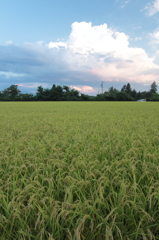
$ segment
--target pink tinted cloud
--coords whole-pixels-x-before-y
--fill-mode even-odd
[[[71,86],[72,88],[78,91],[86,93],[93,93],[97,91],[92,87],[90,86],[82,86],[78,87],[74,86]]]
[[[20,87],[33,88],[35,87],[32,85],[27,85],[23,83],[19,84],[16,84]]]

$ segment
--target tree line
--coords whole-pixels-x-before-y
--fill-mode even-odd
[[[157,92],[157,87],[156,82],[153,82],[150,87],[149,91],[144,91],[142,92],[138,91],[138,92],[134,89],[132,89],[130,83],[125,84],[121,89],[120,91],[113,87],[113,86],[109,88],[109,90],[103,94],[99,94],[96,96],[96,100],[101,99],[99,100],[108,101],[136,101],[140,99],[146,99],[146,101],[159,101],[159,95]]]
[[[132,89],[130,83],[125,84],[121,89],[122,90],[118,90],[112,86],[108,90],[101,94],[97,94],[96,96],[90,96],[85,94],[81,94],[80,92],[67,86],[62,86],[53,84],[52,88],[50,89],[45,89],[41,86],[38,86],[36,94],[23,93],[18,89],[18,85],[12,85],[4,90],[0,91],[0,101],[136,101],[140,99],[146,99],[146,101],[159,101],[159,95],[157,92],[157,87],[156,82],[153,82],[150,87],[149,91],[138,92],[134,89]]]

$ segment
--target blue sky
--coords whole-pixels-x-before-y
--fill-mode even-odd
[[[17,84],[22,92],[35,93],[38,85],[49,89],[53,84],[69,86],[89,95],[94,95],[100,92],[101,81],[104,81],[104,91],[108,91],[109,87],[113,86],[119,89],[128,82],[137,90],[143,91],[149,89],[152,82],[155,81],[159,87],[159,0],[88,0],[57,0],[23,0],[7,0],[1,2],[0,13],[0,91],[6,88],[13,84]]]

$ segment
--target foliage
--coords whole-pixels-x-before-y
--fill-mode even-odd
[[[0,179],[0,211],[1,215],[0,240],[36,240],[56,239],[77,240],[155,240],[159,239],[159,169],[158,165],[159,153],[159,137],[158,116],[159,112],[158,103],[139,104],[135,102],[118,103],[110,102],[41,102],[31,103],[25,102],[4,103],[0,102],[1,131],[0,140],[0,166],[1,172]]]
[[[12,85],[6,89],[3,90],[0,96],[2,98],[6,99],[7,100],[11,99],[12,100],[16,100],[16,98],[19,94],[21,91],[19,90],[17,85]]]
[[[121,90],[121,92],[124,92],[128,94],[131,94],[132,91],[130,83],[127,83],[127,85],[124,85]]]
[[[119,91],[117,89],[112,86],[112,87],[109,88],[109,93],[117,93]]]
[[[155,80],[151,85],[151,87],[150,92],[155,93],[157,92],[157,86]]]
[[[108,91],[103,93],[104,94],[98,94],[95,96],[89,96],[85,94],[79,93],[80,92],[67,86],[62,86],[53,84],[52,88],[50,89],[45,89],[41,86],[38,86],[37,90],[36,95],[30,94],[20,94],[20,90],[19,90],[17,85],[12,85],[8,88],[0,92],[0,100],[3,101],[57,101],[136,101],[139,99],[145,99],[148,101],[159,101],[159,95],[157,92],[157,86],[155,82],[151,83],[151,87],[150,91],[138,92],[134,89],[132,90],[130,83],[125,84],[121,89],[121,91],[118,90],[112,86],[113,87],[110,87]]]

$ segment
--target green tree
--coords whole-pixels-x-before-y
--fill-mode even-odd
[[[34,95],[32,94],[25,93],[27,94],[19,94],[17,98],[16,99],[16,100],[21,101],[31,101],[35,100]]]
[[[6,89],[3,90],[3,92],[4,96],[10,98],[11,100],[15,100],[17,96],[18,96],[21,91],[18,89],[18,85],[12,85]]]
[[[132,101],[133,99],[132,98],[128,93],[124,92],[118,92],[115,97],[115,100],[118,101]]]
[[[126,92],[126,85],[122,85],[124,86],[121,88],[121,92]]]
[[[72,88],[70,91],[71,93],[71,100],[74,101],[79,100],[79,91]]]
[[[85,94],[81,94],[81,101],[89,101],[90,97],[89,96]]]
[[[130,96],[135,100],[137,100],[137,92],[134,88],[131,92]]]
[[[52,88],[50,90],[50,95],[51,99],[49,100],[56,101],[63,101],[64,99],[64,94],[63,87],[62,86],[53,84]]]
[[[152,95],[150,99],[150,101],[159,101],[159,94],[157,93],[152,93]]]
[[[130,95],[132,91],[130,83],[127,83],[127,85],[123,85],[122,89],[121,87],[121,92],[124,92]]]
[[[151,90],[152,93],[156,93],[157,91],[157,85],[155,81],[151,84],[150,92]]]
[[[56,88],[56,101],[63,101],[64,100],[64,96],[63,87],[59,85],[57,85]]]
[[[69,91],[71,91],[69,87],[65,85],[63,87],[64,101],[70,101],[71,99],[71,92]]]
[[[132,91],[130,83],[127,83],[126,88],[126,92],[127,94],[131,94],[131,90]]]
[[[121,88],[121,92],[124,92],[128,94],[131,94],[132,91],[130,83],[127,83],[127,85],[123,85],[122,90]]]
[[[117,93],[119,91],[117,89],[112,86],[113,87],[110,87],[108,92],[111,93]]]
[[[0,100],[2,100],[4,96],[3,92],[1,90],[0,92]]]
[[[44,90],[42,86],[38,86],[37,91],[37,95],[36,93],[37,96],[38,101],[39,100],[43,100]]]

